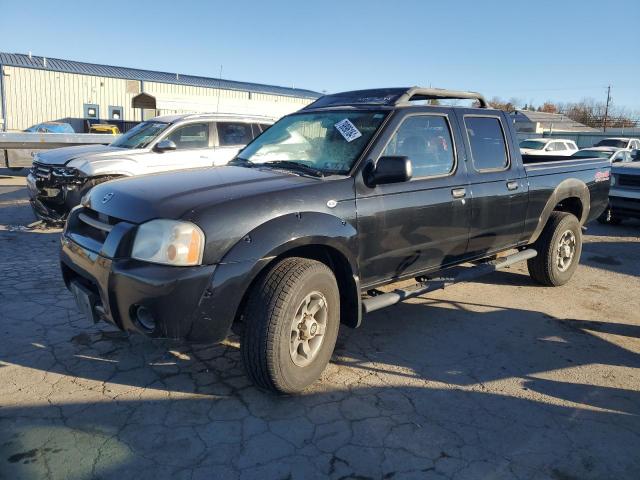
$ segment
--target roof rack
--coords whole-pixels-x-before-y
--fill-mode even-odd
[[[480,94],[475,92],[450,90],[435,88],[431,88],[411,87],[396,101],[395,105],[406,103],[411,101],[422,100],[447,99],[466,99],[478,101],[480,108],[488,108],[488,105],[484,97]]]
[[[473,92],[449,90],[445,89],[414,87],[361,90],[332,94],[321,97],[314,102],[303,108],[306,109],[339,106],[370,105],[396,106],[409,104],[410,101],[445,99],[463,99],[476,100],[481,108],[489,108],[485,99],[481,94]]]

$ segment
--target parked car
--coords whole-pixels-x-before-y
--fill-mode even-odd
[[[201,343],[221,342],[232,328],[241,335],[241,353],[249,377],[261,388],[287,393],[300,391],[318,378],[332,355],[340,323],[357,328],[365,314],[432,290],[527,259],[531,277],[543,285],[556,286],[568,282],[578,266],[582,245],[582,225],[600,216],[608,201],[610,164],[606,159],[570,160],[523,165],[511,119],[502,111],[490,109],[480,94],[417,88],[369,90],[323,96],[298,112],[282,118],[240,152],[227,167],[190,170],[118,180],[94,187],[69,217],[61,242],[61,267],[65,283],[91,321],[104,320],[126,331]],[[412,101],[446,98],[476,99],[481,108],[423,105]],[[416,277],[416,286],[384,293],[377,287]],[[470,262],[481,262],[475,267],[439,271]],[[518,252],[495,260],[496,254],[518,248]]]
[[[25,130],[25,132],[36,133],[75,133],[74,129],[70,124],[61,122],[43,122],[32,126]]]
[[[51,223],[62,222],[73,207],[79,204],[82,197],[93,186],[118,177],[126,177],[189,168],[224,165],[237,154],[240,149],[267,128],[273,121],[266,118],[224,114],[198,114],[194,115],[178,115],[157,117],[141,123],[118,138],[109,145],[74,146],[46,151],[34,155],[33,165],[27,180],[31,204],[37,217]]]
[[[596,147],[613,147],[621,149],[626,149],[633,150],[640,149],[640,139],[623,137],[614,137],[610,138],[606,138],[601,140],[594,145]]]
[[[109,124],[95,124],[90,126],[89,133],[109,134],[114,135],[119,135],[120,133],[118,126]]]
[[[635,155],[634,151],[627,149],[623,149],[615,147],[593,147],[580,150],[571,156],[575,158],[607,158],[611,163],[628,162],[634,161],[632,154]]]
[[[578,151],[578,147],[574,141],[565,139],[535,138],[537,139],[528,139],[521,142],[519,146],[521,154],[526,155],[536,155],[569,156]]]
[[[601,223],[618,224],[628,218],[640,218],[640,161],[631,163],[619,164],[612,167],[611,184],[608,207],[598,219]]]

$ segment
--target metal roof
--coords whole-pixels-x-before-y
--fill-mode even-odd
[[[553,126],[553,130],[564,131],[573,131],[577,132],[588,131],[595,131],[597,130],[575,121],[563,114],[555,113],[540,112],[532,110],[517,110],[511,114],[517,124],[522,123],[538,123],[544,128],[550,128]]]
[[[322,94],[309,90],[222,79],[155,71],[82,62],[45,57],[0,52],[0,65],[53,71],[124,79],[213,88],[269,94],[314,99],[318,98]]]

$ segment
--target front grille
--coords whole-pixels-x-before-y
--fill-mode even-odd
[[[618,176],[618,185],[628,187],[640,188],[640,175],[630,175],[622,174]]]
[[[106,239],[108,235],[115,225],[117,225],[121,220],[85,207],[81,209],[77,214],[77,221],[72,231],[88,237],[102,244]]]
[[[51,178],[53,167],[35,162],[34,161],[31,169],[31,173],[38,179],[48,180]]]

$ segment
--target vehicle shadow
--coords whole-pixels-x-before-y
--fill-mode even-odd
[[[639,242],[623,241],[599,241],[584,243],[581,260],[581,264],[600,269],[628,275],[635,277],[640,269],[640,256],[638,253]]]
[[[611,366],[640,369],[640,355],[592,335],[593,331],[640,339],[640,326],[594,321],[555,319],[535,311],[498,309],[488,305],[427,301],[399,305],[393,313],[372,314],[362,330],[342,330],[333,360],[320,382],[301,395],[281,398],[250,386],[241,368],[238,347],[234,339],[225,345],[187,347],[172,342],[148,340],[102,329],[77,334],[69,341],[2,358],[6,369],[15,364],[45,373],[46,402],[33,405],[9,404],[0,409],[0,472],[8,478],[35,478],[48,471],[60,478],[155,478],[167,476],[202,478],[320,478],[402,478],[412,472],[417,478],[457,472],[464,478],[602,478],[633,479],[640,473],[637,443],[640,426],[640,391],[585,382],[584,377],[544,378],[563,369],[600,364],[602,373],[611,372]],[[61,376],[76,377],[71,390],[55,389]]]
[[[596,221],[592,222],[587,225],[587,229],[584,235],[586,239],[592,236],[607,236],[627,238],[628,237],[640,237],[640,219],[625,219],[622,224],[616,225],[605,225],[601,224]]]

